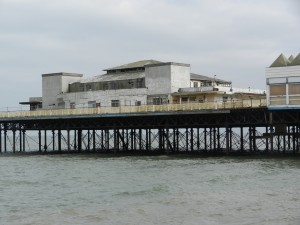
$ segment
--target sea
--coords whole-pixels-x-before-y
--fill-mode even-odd
[[[300,158],[291,156],[273,157],[261,156],[207,157],[179,155],[149,156],[119,156],[99,154],[70,154],[54,155],[24,154],[19,155],[9,154],[1,154],[0,159],[0,225],[62,225],[66,224],[79,225],[149,225],[155,224],[186,225],[215,225],[219,224],[242,225],[250,224],[269,225],[300,225]]]

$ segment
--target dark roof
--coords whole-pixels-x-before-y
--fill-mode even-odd
[[[214,81],[222,83],[231,83],[231,81],[227,81],[219,79],[213,77],[203,76],[205,75],[200,75],[193,73],[190,74],[190,79],[193,80],[208,81]]]
[[[118,70],[125,69],[142,68],[146,66],[147,65],[153,64],[157,64],[162,63],[162,62],[154,60],[143,60],[139,61],[126,64],[119,66],[114,67],[106,69],[103,70],[105,71]]]
[[[282,54],[280,54],[280,56],[272,63],[270,67],[278,67],[295,66],[299,66],[300,64],[300,54],[296,55],[298,56],[294,58],[292,54],[289,58],[284,57],[286,56]]]
[[[295,58],[291,61],[290,66],[296,66],[300,65],[300,53],[295,57],[297,58]]]
[[[284,67],[289,65],[290,63],[290,61],[282,54],[280,54],[278,58],[272,63],[270,67]]]

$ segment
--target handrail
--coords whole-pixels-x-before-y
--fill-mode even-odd
[[[61,116],[80,115],[111,114],[115,114],[126,113],[126,114],[135,113],[163,112],[184,111],[198,110],[223,109],[251,108],[266,107],[266,99],[251,99],[249,100],[238,101],[218,102],[192,103],[180,104],[174,104],[152,105],[131,106],[109,107],[86,108],[66,109],[51,109],[47,110],[25,111],[0,112],[0,118],[15,118],[38,117]]]

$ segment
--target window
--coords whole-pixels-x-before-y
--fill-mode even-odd
[[[75,109],[75,102],[71,102],[70,104],[70,108],[73,109]]]
[[[101,103],[96,103],[96,107],[101,107]]]
[[[85,85],[81,84],[79,86],[79,92],[83,92],[84,90],[84,86]]]
[[[193,87],[196,88],[198,87],[198,82],[193,82]]]
[[[120,105],[120,101],[118,100],[112,100],[111,102],[111,106],[114,107],[119,107]]]
[[[162,103],[162,99],[160,98],[153,98],[153,104],[156,105],[161,105]]]
[[[96,106],[96,101],[88,101],[88,108],[95,108]]]
[[[289,84],[289,95],[299,95],[300,93],[300,83],[291,83],[293,84]]]
[[[108,86],[109,87],[108,83],[103,83],[103,90],[108,90]]]
[[[191,96],[193,97],[190,97],[190,102],[195,102],[196,101],[196,97],[195,96]]]
[[[136,106],[140,106],[141,105],[141,101],[136,101],[135,104]]]
[[[270,87],[270,96],[286,95],[286,84],[277,84],[275,85],[276,84],[268,86]]]
[[[89,84],[87,85],[86,86],[86,91],[91,91],[92,90],[92,86],[93,85]]]
[[[182,97],[182,102],[188,102],[188,97]]]
[[[143,87],[143,83],[144,79],[142,77],[141,79],[137,79],[137,88],[142,88]]]
[[[117,83],[115,82],[111,82],[110,85],[110,89],[114,89],[112,90],[117,89]]]
[[[129,89],[134,88],[134,81],[130,80],[128,82],[128,88],[131,88]]]

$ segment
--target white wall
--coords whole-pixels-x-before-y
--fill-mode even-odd
[[[171,81],[171,68],[169,64],[160,64],[156,66],[146,66],[145,71],[145,85],[147,89],[148,87],[148,94],[151,95],[155,95],[169,93],[171,92],[171,85],[170,87]]]
[[[180,64],[174,64],[176,65],[171,65],[171,93],[178,92],[179,88],[185,88],[190,87],[190,65]]]
[[[135,105],[136,101],[141,101],[141,104],[146,104],[147,100],[147,89],[145,88],[140,88],[136,89],[129,89],[111,90],[107,90],[91,91],[85,92],[63,93],[58,96],[62,97],[65,103],[66,108],[70,108],[70,103],[75,103],[75,107],[79,108],[80,107],[88,107],[88,102],[90,101],[94,101],[101,104],[101,107],[111,106],[111,101],[114,100],[120,100],[120,104],[121,106],[128,105]]]
[[[266,73],[266,78],[286,77],[293,76],[300,76],[300,66],[289,66],[285,67],[272,67],[266,68],[265,75]]]
[[[186,64],[172,63],[161,63],[163,64],[149,65],[145,67],[145,84],[148,89],[148,94],[151,95],[169,94],[175,92],[177,92],[179,88],[190,87],[190,65]]]
[[[55,73],[57,74],[43,74],[42,77],[42,91],[43,105],[43,109],[45,109],[54,108],[58,106],[58,102],[57,99],[59,94],[63,92],[67,92],[69,84],[77,81],[81,80],[82,75],[80,74]]]
[[[288,66],[284,67],[274,67],[266,68],[265,75],[266,73],[267,83],[267,103],[268,107],[272,108],[273,106],[274,108],[281,107],[300,107],[297,103],[300,103],[300,100],[297,100],[300,98],[300,94],[298,94],[291,96],[289,94],[289,84],[294,83],[300,83],[300,66]],[[270,97],[270,84],[284,84],[286,87],[286,91],[285,95],[279,96],[274,96]],[[278,104],[275,100],[279,100],[282,99],[282,101],[278,101]],[[297,99],[296,101],[291,101],[289,100],[294,100]],[[281,103],[285,101],[285,104]],[[271,102],[272,98],[274,100]]]

